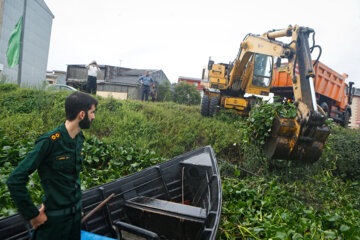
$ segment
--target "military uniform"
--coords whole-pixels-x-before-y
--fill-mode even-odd
[[[7,181],[8,188],[15,203],[19,211],[26,220],[30,220],[40,213],[32,201],[26,187],[30,174],[37,170],[40,177],[42,187],[44,191],[44,195],[43,202],[45,206],[45,212],[48,218],[47,222],[36,229],[34,233],[34,239],[57,239],[61,240],[72,239],[80,239],[81,215],[81,194],[79,174],[82,166],[83,157],[82,150],[84,139],[82,131],[72,140],[65,127],[65,124],[62,125],[38,138],[34,148],[12,173]]]

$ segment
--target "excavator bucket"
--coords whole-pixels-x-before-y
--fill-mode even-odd
[[[329,127],[325,124],[321,127],[317,126],[309,127],[305,130],[295,119],[281,118],[277,116],[274,120],[270,136],[265,143],[264,150],[266,157],[277,159],[281,159],[297,161],[308,163],[316,162],[320,157],[324,148],[324,144],[330,132]]]
[[[274,120],[270,136],[265,143],[264,150],[266,157],[280,159],[289,159],[292,152],[299,136],[300,130],[300,126],[296,120],[287,118],[281,118],[277,116]]]

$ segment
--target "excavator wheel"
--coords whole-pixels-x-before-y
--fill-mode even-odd
[[[204,95],[202,99],[201,108],[201,112],[200,110],[201,115],[206,117],[209,116],[209,95]]]
[[[218,101],[218,97],[215,96],[211,98],[209,105],[209,117],[211,117],[215,114],[219,99]]]

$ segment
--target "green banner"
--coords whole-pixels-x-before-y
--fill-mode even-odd
[[[8,44],[8,48],[6,53],[8,65],[10,68],[14,66],[19,64],[20,53],[21,49],[21,39],[22,25],[23,17],[20,17],[20,18],[15,27],[10,37]]]

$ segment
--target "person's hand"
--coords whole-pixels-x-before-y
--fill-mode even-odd
[[[30,222],[33,228],[36,229],[38,227],[42,225],[47,221],[47,217],[45,213],[45,207],[43,203],[41,207],[39,210],[39,215],[38,215],[34,218],[30,220]]]

